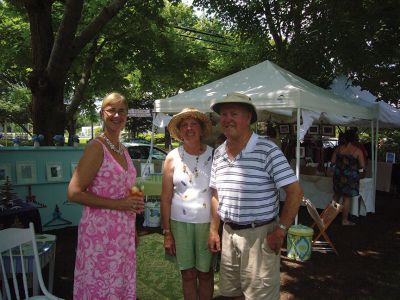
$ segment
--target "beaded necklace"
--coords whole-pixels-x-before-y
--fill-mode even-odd
[[[200,152],[196,157],[196,161],[195,166],[193,171],[191,171],[189,167],[184,160],[184,156],[185,152],[183,145],[182,147],[182,151],[180,154],[181,159],[183,167],[183,171],[189,178],[189,183],[192,184],[193,184],[193,175],[196,179],[199,176],[198,167],[199,158],[203,151],[202,152],[203,148],[201,146],[200,151]],[[190,170],[190,174],[189,172]]]
[[[118,143],[118,150],[117,148],[108,138],[103,132],[102,136],[103,138],[110,148],[112,150],[118,154],[121,155],[123,155],[124,151],[121,143]]]

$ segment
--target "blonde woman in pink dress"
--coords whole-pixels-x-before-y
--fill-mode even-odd
[[[85,205],[78,229],[78,241],[74,277],[74,299],[106,299],[121,300],[136,299],[136,230],[135,225],[136,215],[144,210],[143,194],[130,194],[130,188],[134,185],[136,178],[136,171],[127,151],[119,141],[119,135],[127,120],[128,105],[126,99],[118,93],[111,93],[104,98],[100,114],[104,124],[104,132],[88,144],[71,179],[68,189],[68,197],[69,201]]]

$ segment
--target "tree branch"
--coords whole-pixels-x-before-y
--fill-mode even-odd
[[[83,98],[91,76],[96,57],[100,52],[106,43],[104,39],[100,45],[97,44],[97,39],[93,41],[84,65],[81,78],[78,83],[73,97],[71,103],[67,109],[67,120],[70,120],[75,114],[78,108],[81,103]]]
[[[70,60],[74,59],[91,39],[93,39],[98,33],[123,7],[126,4],[127,0],[113,0],[108,6],[104,7],[96,18],[82,31],[80,35],[76,37],[72,45],[71,51],[70,56],[71,54]]]
[[[23,2],[28,14],[30,27],[33,64],[34,72],[41,72],[46,69],[53,44],[54,39],[51,14],[51,8],[52,2],[45,0],[24,0]]]
[[[83,0],[67,0],[65,4],[64,13],[62,21],[58,29],[57,36],[53,46],[51,54],[48,61],[47,70],[50,78],[55,78],[64,76],[65,73],[68,68],[65,62],[66,57],[65,52],[70,46],[75,36],[81,16],[82,11],[83,7]]]
[[[269,29],[272,36],[275,42],[277,50],[277,53],[284,53],[281,51],[285,51],[283,41],[281,36],[278,30],[277,29],[272,16],[272,12],[270,4],[268,0],[263,0],[262,3],[263,3],[264,11]]]

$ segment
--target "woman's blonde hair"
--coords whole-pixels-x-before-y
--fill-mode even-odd
[[[112,92],[105,96],[103,99],[101,107],[101,111],[108,105],[122,102],[126,107],[127,110],[128,108],[128,104],[126,98],[121,94],[116,92]]]

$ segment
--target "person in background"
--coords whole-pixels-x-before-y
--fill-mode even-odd
[[[119,140],[119,136],[127,121],[128,103],[121,94],[113,92],[103,99],[100,114],[103,124],[104,132],[88,144],[80,160],[68,186],[68,201],[84,205],[84,210],[78,228],[78,241],[74,277],[74,289],[73,294],[75,300],[82,299],[136,299],[136,248],[137,244],[135,222],[136,214],[141,213],[144,209],[143,193],[132,194],[130,191],[136,180],[136,171],[126,149]]]
[[[185,108],[171,119],[168,129],[172,137],[182,142],[181,146],[173,150],[167,155],[164,165],[161,200],[161,214],[164,239],[164,248],[168,256],[174,257],[181,274],[184,299],[188,300],[197,299],[212,299],[214,284],[212,263],[214,255],[207,249],[207,243],[210,221],[210,203],[211,195],[209,184],[212,159],[212,148],[203,143],[210,134],[212,126],[210,121],[206,115],[194,108]]]
[[[280,139],[278,137],[277,131],[275,127],[273,126],[272,122],[268,122],[267,124],[266,135],[269,139],[277,145],[280,149],[282,148],[282,144]]]
[[[220,270],[220,291],[222,296],[238,299],[280,299],[280,251],[288,229],[297,214],[303,195],[302,190],[296,177],[281,150],[267,138],[262,137],[252,132],[250,125],[258,120],[256,110],[249,97],[238,93],[231,93],[224,98],[211,104],[211,109],[220,115],[220,123],[227,140],[215,150],[211,173],[210,186],[212,190],[211,224],[208,243],[210,251],[218,253],[221,249],[221,242],[218,229],[221,220],[223,221],[222,248]],[[286,191],[286,197],[282,212],[279,219],[279,200],[277,196],[279,187]]]
[[[345,143],[337,147],[332,156],[331,162],[331,166],[334,170],[333,179],[334,199],[339,202],[342,197],[343,202],[342,221],[342,225],[355,225],[353,222],[349,221],[349,214],[351,206],[351,198],[359,195],[360,172],[364,172],[365,164],[364,156],[361,150],[356,146],[357,140],[356,133],[352,130],[347,130],[344,134],[343,139]]]

